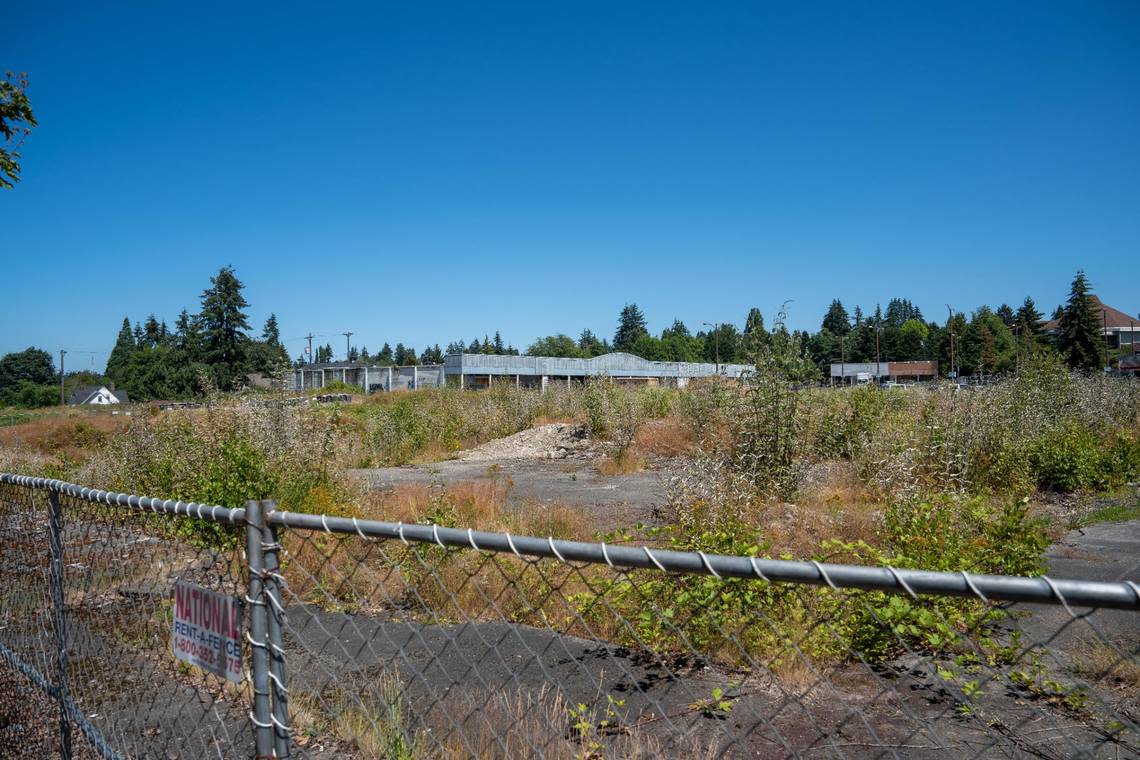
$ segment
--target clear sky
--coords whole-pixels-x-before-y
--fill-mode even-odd
[[[256,328],[275,310],[292,356],[310,329],[343,354],[343,330],[374,352],[384,340],[417,346],[494,332],[519,347],[552,332],[612,334],[623,304],[638,302],[656,333],[678,316],[695,329],[704,321],[742,321],[753,304],[770,315],[791,298],[790,326],[815,330],[831,298],[871,310],[894,296],[912,299],[928,317],[1033,296],[1047,314],[1064,298],[1076,268],[1084,268],[1103,300],[1131,313],[1140,305],[1140,2],[1068,3],[485,3],[18,3],[7,9],[0,68],[27,72],[39,127],[24,145],[24,181],[0,195],[0,253],[4,266],[0,350],[69,348],[69,367],[101,369],[124,314],[141,321],[152,312],[172,323],[222,265],[233,264],[243,282]]]

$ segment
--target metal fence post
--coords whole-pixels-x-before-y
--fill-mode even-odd
[[[276,528],[266,523],[264,517],[276,510],[276,501],[268,500],[261,503],[263,520],[262,543],[265,574],[264,586],[266,595],[268,619],[269,667],[272,696],[272,721],[274,725],[274,748],[278,758],[289,758],[291,743],[288,706],[287,675],[283,635],[285,612],[282,599],[279,553],[281,549]]]
[[[246,552],[249,576],[247,601],[250,609],[251,676],[253,691],[253,710],[251,717],[255,738],[255,757],[259,760],[273,757],[274,736],[270,704],[268,642],[266,605],[263,582],[264,570],[262,543],[264,524],[260,503],[254,499],[246,502],[247,543]]]
[[[50,580],[53,608],[53,625],[56,648],[57,676],[56,695],[60,711],[60,723],[61,757],[69,760],[72,756],[71,747],[71,723],[68,709],[69,697],[67,670],[68,657],[64,605],[64,572],[62,528],[63,524],[62,511],[58,493],[49,492],[48,497],[50,507],[49,526]]]

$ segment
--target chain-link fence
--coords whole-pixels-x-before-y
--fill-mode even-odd
[[[265,501],[236,510],[101,492],[53,481],[0,475],[0,654],[20,683],[31,758],[55,753],[111,757],[714,757],[977,757],[1140,757],[1140,600],[1135,557],[1122,557],[1123,579],[1115,582],[995,576],[686,553],[652,547],[585,543],[460,529],[281,512]],[[192,666],[175,655],[189,640],[226,656]],[[241,600],[241,609],[226,615],[226,600]]]

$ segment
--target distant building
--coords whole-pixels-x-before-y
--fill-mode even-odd
[[[360,388],[365,393],[437,387],[445,385],[444,365],[384,366],[358,362],[331,362],[329,363],[309,364],[294,368],[287,381],[287,389],[294,391],[304,391],[320,389],[335,381]]]
[[[307,365],[293,369],[288,386],[295,391],[315,390],[336,381],[355,386],[367,393],[396,390],[437,387],[447,384],[471,389],[487,387],[492,384],[507,383],[518,387],[544,389],[555,383],[566,385],[583,384],[589,377],[604,376],[622,384],[651,385],[683,387],[692,379],[720,375],[735,378],[754,368],[750,365],[650,361],[628,353],[617,352],[587,359],[552,357],[474,354],[453,354],[446,356],[444,364],[401,367],[378,366],[344,362]]]
[[[1140,320],[1135,316],[1105,305],[1097,296],[1093,295],[1089,297],[1092,302],[1098,327],[1105,339],[1109,349],[1121,348],[1132,349],[1135,343],[1140,342]],[[1060,320],[1048,320],[1043,326],[1046,333],[1050,335],[1058,335],[1060,331]]]
[[[854,385],[873,381],[878,382],[886,381],[905,382],[927,381],[936,379],[938,375],[938,362],[931,360],[883,362],[853,362],[831,363],[831,380],[836,384],[845,384]]]
[[[620,384],[683,387],[692,379],[719,375],[736,378],[754,369],[753,365],[650,361],[625,352],[615,352],[587,359],[554,357],[471,354],[451,354],[446,357],[444,367],[448,382],[467,388],[484,388],[493,383],[509,383],[519,387],[544,389],[555,383],[570,385],[584,383],[589,377],[607,377]]]
[[[127,392],[121,389],[112,390],[105,386],[86,386],[76,389],[73,393],[69,402],[70,405],[94,405],[125,404],[130,402]]]

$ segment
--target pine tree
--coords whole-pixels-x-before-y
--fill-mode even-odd
[[[175,348],[184,353],[186,362],[196,362],[199,358],[201,337],[198,330],[197,318],[183,309],[175,323]]]
[[[378,360],[381,365],[392,365],[394,362],[394,358],[393,351],[389,343],[385,342],[383,345],[381,350],[377,357]]]
[[[1003,323],[1012,328],[1016,323],[1016,315],[1013,309],[1007,304],[1003,303],[995,312],[998,317],[1002,319]]]
[[[143,339],[143,346],[153,348],[160,344],[162,337],[161,332],[161,327],[155,315],[152,312],[148,317],[144,325],[143,330],[144,334]]]
[[[505,347],[499,331],[496,331],[494,335],[493,348],[493,353],[497,355],[501,355],[505,353]]]
[[[247,317],[243,310],[248,304],[241,293],[243,285],[236,277],[232,266],[225,266],[211,280],[211,287],[204,291],[201,298],[201,309],[199,317],[203,334],[204,358],[213,370],[218,388],[226,390],[235,387],[245,368],[246,361],[245,349],[250,339],[245,331],[249,329]]]
[[[1042,314],[1037,310],[1034,300],[1030,297],[1026,297],[1022,305],[1017,311],[1015,317],[1015,323],[1019,326],[1023,336],[1034,338],[1040,337],[1043,333],[1043,321]]]
[[[821,327],[827,330],[836,336],[846,336],[851,330],[851,322],[847,311],[839,299],[834,299],[828,309],[823,319]]]
[[[619,316],[619,325],[616,332],[613,344],[616,351],[630,351],[639,339],[648,335],[645,317],[637,305],[632,303],[626,305],[622,310]]]
[[[278,347],[280,343],[279,327],[275,313],[271,313],[265,322],[262,335],[262,340],[272,347]]]
[[[1088,371],[1099,369],[1103,361],[1102,351],[1103,339],[1095,308],[1090,293],[1090,286],[1083,270],[1079,270],[1072,284],[1069,298],[1060,317],[1058,345],[1070,368]]]
[[[121,383],[125,376],[125,370],[131,357],[138,348],[131,326],[129,318],[124,317],[116,342],[109,357],[104,373],[114,382]]]
[[[853,315],[853,327],[857,328],[861,325],[864,320],[864,315],[861,307],[857,305],[854,310]]]

